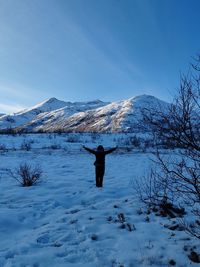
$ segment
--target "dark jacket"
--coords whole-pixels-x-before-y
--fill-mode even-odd
[[[110,153],[111,153],[116,150],[116,147],[108,150],[106,151],[99,151],[93,150],[89,148],[85,147],[83,147],[84,149],[93,154],[96,156],[96,160],[94,164],[96,166],[104,166],[105,164],[105,156]]]

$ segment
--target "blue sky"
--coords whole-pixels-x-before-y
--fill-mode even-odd
[[[46,99],[52,97],[68,101],[82,101],[97,99],[105,101],[116,101],[142,94],[151,94],[164,100],[170,101],[172,96],[179,84],[180,73],[187,70],[192,59],[200,50],[199,18],[200,0],[16,0],[0,0],[0,112],[12,112],[33,105]]]

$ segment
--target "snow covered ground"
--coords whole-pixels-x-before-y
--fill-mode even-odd
[[[151,164],[151,153],[144,153],[134,150],[128,151],[124,148],[120,148],[114,153],[107,156],[106,161],[106,171],[103,188],[95,188],[93,156],[82,149],[82,144],[91,147],[95,147],[100,143],[106,146],[114,146],[121,136],[111,135],[104,135],[97,138],[93,135],[53,135],[0,136],[0,229],[1,236],[0,241],[0,267],[31,267],[68,266],[103,267],[172,266],[175,262],[177,266],[183,267],[192,266],[198,266],[198,264],[191,262],[188,257],[190,247],[199,246],[198,241],[190,237],[183,231],[173,231],[166,228],[164,224],[172,224],[176,219],[163,218],[152,214],[146,215],[146,210],[136,197],[133,187],[133,182],[147,173]],[[24,162],[35,164],[40,164],[44,172],[40,183],[31,187],[20,187],[16,181],[9,174],[9,169],[13,170]],[[31,144],[27,152],[22,144],[27,142]]]

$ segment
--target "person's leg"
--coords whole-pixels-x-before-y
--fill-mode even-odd
[[[100,172],[99,185],[99,187],[103,187],[103,179],[105,171],[105,166],[102,166]]]
[[[100,175],[99,169],[97,166],[95,170],[96,172],[96,187],[99,187],[100,181],[100,177],[99,179]]]
[[[101,176],[99,180],[99,187],[103,187],[103,176]]]

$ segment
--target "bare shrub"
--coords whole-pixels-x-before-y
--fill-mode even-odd
[[[179,90],[173,102],[166,111],[158,110],[144,110],[144,120],[149,129],[151,129],[158,146],[163,143],[167,144],[167,148],[179,148],[179,154],[176,160],[172,159],[166,159],[159,154],[158,152],[156,156],[157,160],[157,166],[160,168],[162,175],[155,181],[163,183],[163,177],[169,182],[168,193],[172,193],[175,194],[178,201],[183,201],[185,206],[192,210],[196,218],[193,223],[188,224],[187,222],[184,223],[188,232],[199,238],[200,236],[195,230],[199,227],[198,223],[200,220],[200,123],[200,56],[198,56],[188,75],[182,75],[181,78]],[[189,225],[193,225],[193,227],[189,227]]]
[[[24,187],[28,187],[33,185],[37,183],[41,180],[41,175],[42,177],[43,172],[40,166],[38,165],[34,166],[34,167],[29,164],[25,163],[23,163],[17,168],[16,168],[14,172],[12,171],[10,171],[10,173],[11,177],[15,179],[16,181],[20,183],[20,185]]]
[[[92,133],[90,134],[91,138],[91,142],[94,143],[100,140],[100,134],[96,133]]]
[[[137,137],[135,134],[134,136],[130,136],[122,137],[118,138],[116,141],[120,146],[124,146],[132,148],[134,147],[135,148],[141,148],[141,146],[144,141],[141,137]]]
[[[64,129],[63,128],[59,128],[55,130],[54,129],[54,133],[59,134],[57,135],[62,135],[63,132],[64,134]]]
[[[140,138],[135,135],[132,137],[130,137],[130,142],[132,146],[136,147],[140,147],[141,145],[141,140],[142,142],[141,138]]]
[[[185,231],[192,236],[197,238],[200,239],[200,220],[192,221],[194,222],[189,222],[184,219],[182,220],[180,221],[182,222],[180,222],[182,226],[183,226]],[[197,216],[200,218],[200,217],[199,213]]]
[[[61,145],[56,143],[52,144],[47,148],[49,148],[55,150],[61,149]]]
[[[46,149],[58,150],[62,148],[60,144],[56,142],[53,143],[48,146],[44,146],[41,148]]]
[[[7,152],[7,149],[5,144],[0,144],[0,151],[3,152]]]
[[[141,201],[147,205],[149,210],[151,210],[162,216],[168,216],[172,218],[181,217],[185,214],[185,209],[181,206],[182,202],[179,203],[177,193],[172,180],[171,180],[170,176],[164,174],[161,169],[152,169],[148,175],[143,177],[140,181],[135,181],[134,186],[135,190]]]
[[[134,188],[141,201],[149,206],[154,205],[158,205],[164,196],[166,194],[164,193],[165,189],[159,178],[152,169],[151,169],[150,173],[146,176],[144,176],[139,180],[141,181],[135,181],[134,184]]]
[[[32,145],[32,141],[30,140],[23,140],[23,141],[20,147],[22,151],[23,150],[30,151],[32,147],[31,143]]]
[[[161,157],[160,153],[157,153],[157,164],[161,169],[163,177],[168,177],[170,183],[170,189],[173,190],[176,195],[184,201],[186,205],[193,206],[197,203],[200,204],[200,164],[199,160],[193,157],[186,157],[187,151],[181,151],[179,158],[169,160],[169,157],[167,160],[163,157]],[[185,153],[185,156],[181,155]]]
[[[13,135],[13,136],[17,135],[17,131],[11,127],[7,127],[9,128],[3,129],[0,130],[0,134],[4,134]]]
[[[66,142],[72,143],[76,143],[80,142],[80,140],[79,136],[73,135],[69,136],[68,136],[66,140]]]

